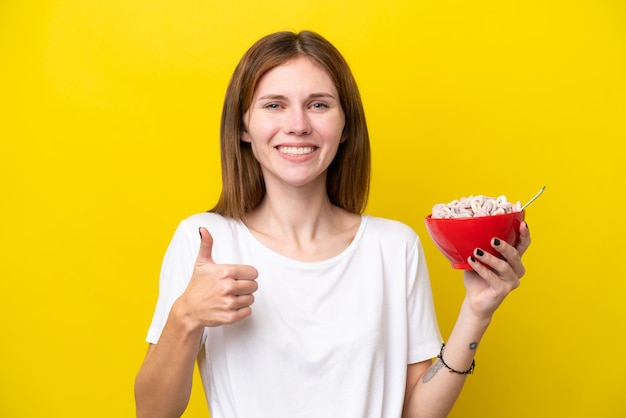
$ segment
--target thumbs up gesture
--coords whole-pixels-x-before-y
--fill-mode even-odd
[[[254,301],[254,292],[259,288],[256,279],[259,272],[253,267],[248,265],[232,264],[216,264],[212,256],[213,239],[207,228],[200,228],[201,244],[191,279],[185,291],[178,301],[183,304],[185,313],[197,327],[216,326],[234,323],[248,317],[251,313],[251,306]]]

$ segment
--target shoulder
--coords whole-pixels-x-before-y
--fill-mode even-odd
[[[238,221],[231,218],[227,218],[211,212],[204,212],[191,215],[181,220],[175,230],[172,242],[179,245],[185,243],[191,247],[195,247],[199,242],[199,227],[205,227],[211,234],[215,238],[231,237],[237,229]]]
[[[380,239],[408,242],[415,243],[418,239],[416,232],[409,226],[399,221],[370,215],[365,215],[365,219],[367,223],[367,227],[370,233],[373,233],[378,235]]]
[[[215,213],[209,212],[200,213],[194,214],[186,218],[181,221],[178,228],[187,231],[189,231],[197,235],[199,227],[204,227],[209,230],[212,234],[222,232],[231,229],[239,222],[231,218],[227,218]]]
[[[421,242],[417,234],[411,227],[406,224],[396,220],[378,217],[365,214],[364,219],[366,223],[363,237],[365,242],[372,244],[376,243],[376,246],[381,248],[385,253],[412,254],[421,247]]]

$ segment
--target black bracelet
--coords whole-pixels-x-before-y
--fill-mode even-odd
[[[454,369],[447,365],[443,359],[443,351],[446,343],[442,343],[442,344],[439,355],[437,356],[443,365],[447,368],[450,373],[454,373],[462,375],[472,374],[474,370],[475,366],[475,361],[473,358],[471,365],[469,369],[465,371],[458,371]]]

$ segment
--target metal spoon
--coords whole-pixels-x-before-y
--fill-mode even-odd
[[[535,196],[531,198],[528,202],[521,207],[520,211],[524,210],[524,209],[540,196],[543,192],[545,190],[546,186],[543,186]]]

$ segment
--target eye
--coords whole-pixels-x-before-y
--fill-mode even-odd
[[[326,103],[320,102],[316,102],[311,105],[311,106],[313,109],[320,110],[326,109],[329,107]]]
[[[267,103],[264,107],[268,109],[274,110],[275,109],[279,109],[280,107],[281,106],[277,103]]]

